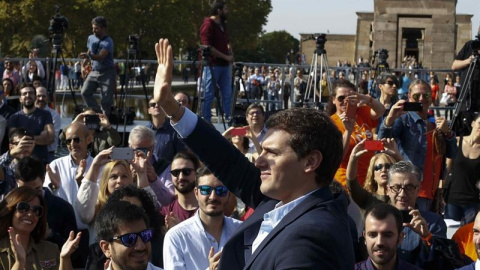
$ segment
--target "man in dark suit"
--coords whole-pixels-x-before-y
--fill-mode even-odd
[[[480,212],[477,212],[473,227],[473,240],[478,257],[479,258],[480,258]],[[480,260],[478,259],[476,261],[459,269],[460,270],[473,270],[478,269],[478,265],[480,264]]]
[[[342,159],[342,136],[327,115],[317,110],[298,108],[282,111],[270,117],[266,124],[267,132],[262,144],[264,150],[253,165],[240,152],[207,123],[176,102],[171,93],[171,86],[173,63],[172,49],[167,40],[161,39],[155,47],[159,65],[157,72],[154,90],[155,101],[162,107],[184,142],[200,159],[229,189],[255,210],[252,216],[243,223],[225,246],[219,262],[219,269],[354,269],[354,256],[347,212],[347,198],[343,195],[333,195],[328,187]],[[210,257],[212,269],[218,263],[219,253]]]
[[[42,191],[47,207],[47,236],[46,240],[50,241],[58,245],[60,250],[67,239],[71,230],[77,232],[77,228],[75,218],[73,207],[66,201],[61,198],[54,195],[47,188],[43,188],[43,184],[45,176],[45,166],[41,160],[29,156],[19,159],[15,172],[16,180],[18,186],[28,186]]]

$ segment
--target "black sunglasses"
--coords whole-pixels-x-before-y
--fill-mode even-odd
[[[394,86],[395,85],[396,87],[396,82],[394,81],[389,80],[391,81],[386,81],[385,84],[388,84],[390,86]]]
[[[418,101],[419,101],[419,100],[422,95],[424,99],[430,99],[431,95],[430,93],[423,93],[425,94],[415,93],[417,94],[412,94],[412,96],[413,100]]]
[[[221,186],[214,188],[210,186],[202,185],[197,187],[200,191],[201,195],[207,196],[211,194],[213,190],[214,190],[217,196],[224,197],[227,195],[228,191],[228,190],[225,186]]]
[[[37,217],[41,217],[43,214],[43,207],[41,206],[30,206],[30,204],[26,202],[20,202],[16,205],[16,209],[19,213],[24,214],[31,210]]]
[[[388,170],[391,166],[391,164],[386,163],[384,164],[378,164],[374,166],[374,170],[376,171],[380,171],[381,170],[385,167]]]
[[[120,240],[123,245],[127,247],[129,247],[134,246],[137,241],[139,235],[140,237],[144,243],[146,243],[150,242],[153,237],[153,230],[151,229],[146,229],[146,230],[136,233],[129,233],[119,236],[117,236],[113,237],[110,241],[115,240]]]
[[[154,108],[158,105],[155,103],[149,103],[149,107]]]
[[[72,141],[76,142],[74,143],[78,143],[82,140],[80,138],[76,137],[71,139],[66,139],[65,141],[67,145],[71,144]]]
[[[336,97],[338,102],[343,102],[345,100],[346,96],[338,96]]]
[[[181,168],[183,169],[179,169],[171,170],[170,172],[174,177],[178,177],[180,174],[181,173],[186,176],[189,176],[190,174],[194,169],[190,168]]]

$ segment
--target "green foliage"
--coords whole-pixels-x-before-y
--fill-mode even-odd
[[[292,49],[296,50],[299,45],[299,41],[292,36],[286,31],[275,31],[262,35],[259,39],[259,46],[264,53],[263,54],[264,59],[262,59],[262,62],[271,63],[285,63],[285,55]]]
[[[153,45],[161,37],[168,38],[175,50],[173,54],[178,55],[180,51],[184,52],[196,50],[200,42],[199,30],[204,18],[209,16],[212,0],[104,0],[100,1],[88,0],[23,0],[19,1],[0,1],[0,26],[0,33],[2,45],[2,55],[9,55],[21,57],[27,57],[29,52],[32,48],[32,38],[38,45],[42,37],[49,38],[48,28],[50,24],[50,20],[54,13],[54,6],[59,5],[61,14],[69,20],[69,26],[65,31],[62,50],[65,57],[75,57],[81,52],[86,51],[87,36],[91,34],[91,19],[100,15],[105,16],[108,24],[107,33],[115,42],[115,57],[122,57],[128,46],[127,37],[132,34],[138,34],[140,38],[139,47],[142,53],[142,59],[154,59]],[[255,61],[261,54],[258,48],[259,37],[272,9],[271,0],[257,0],[253,1],[235,0],[227,0],[228,16],[228,30],[236,61]],[[42,51],[45,55],[39,56],[49,56],[51,43],[47,43]]]

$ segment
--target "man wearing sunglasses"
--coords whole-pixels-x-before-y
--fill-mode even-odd
[[[448,126],[447,121],[444,117],[439,117],[435,118],[427,113],[432,102],[430,85],[426,82],[418,79],[411,82],[408,94],[408,101],[418,103],[422,106],[420,111],[406,111],[405,100],[400,100],[391,107],[390,111],[380,125],[378,135],[379,138],[395,138],[400,153],[406,161],[410,161],[423,172],[422,183],[419,192],[419,197],[417,201],[418,208],[422,210],[430,210],[438,187],[441,172],[443,157],[451,158],[455,157],[457,146],[455,134]],[[442,149],[441,145],[446,145],[445,150]]]
[[[169,229],[181,222],[193,216],[197,211],[198,207],[198,203],[194,192],[196,175],[196,171],[199,167],[199,162],[197,157],[192,153],[187,151],[176,153],[170,166],[170,172],[175,190],[176,196],[171,203],[165,205],[160,209],[160,213],[165,217],[165,226]]]
[[[135,205],[125,201],[119,201],[107,205],[99,212],[95,220],[95,228],[100,247],[109,261],[107,270],[135,269],[138,270],[156,270],[160,269],[149,262],[151,254],[151,242],[153,235],[153,230],[149,228],[150,224],[149,220],[143,209]]]
[[[173,52],[168,40],[161,39],[155,46],[159,66],[157,72],[154,89],[155,100],[171,118],[173,125],[186,144],[229,190],[256,210],[237,230],[223,248],[218,269],[354,269],[354,255],[347,210],[347,199],[344,194],[333,194],[328,187],[342,159],[342,136],[325,112],[306,108],[294,108],[278,112],[270,117],[266,124],[267,132],[262,143],[263,151],[253,165],[248,159],[209,124],[184,107],[178,105],[171,92],[173,65]]]
[[[242,222],[224,215],[231,195],[228,190],[206,167],[202,167],[197,174],[196,186],[194,192],[199,205],[199,209],[196,215],[182,222],[167,232],[165,236],[163,252],[164,264],[164,268],[169,269],[173,269],[177,267],[184,269],[216,269],[221,255],[221,250]]]

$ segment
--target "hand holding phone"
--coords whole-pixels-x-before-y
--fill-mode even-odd
[[[134,149],[127,147],[126,148],[114,147],[110,156],[111,159],[116,160],[130,160],[134,159]]]
[[[346,115],[348,119],[355,119],[357,111],[357,104],[355,103],[353,104],[349,102],[347,102],[347,104]]]
[[[412,219],[412,215],[409,214],[410,210],[402,210],[400,211],[402,215],[403,223],[410,223]]]
[[[98,115],[96,114],[92,114],[94,115],[85,115],[85,125],[86,125],[88,129],[90,129],[94,130],[99,129],[100,125],[100,119]]]
[[[239,128],[235,128],[230,131],[230,133],[232,137],[235,136],[245,136],[247,132],[247,128],[245,127],[241,127]]]
[[[374,140],[368,140],[366,141],[365,142],[365,150],[374,151],[380,151],[384,150],[384,146],[382,141]]]

